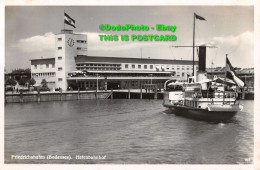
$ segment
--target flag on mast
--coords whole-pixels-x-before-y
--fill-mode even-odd
[[[76,28],[75,25],[75,20],[70,17],[69,15],[64,12],[64,23],[69,25],[75,28]]]
[[[200,16],[195,13],[194,12],[196,19],[203,20],[207,21],[206,20],[206,19]]]
[[[240,88],[244,87],[244,83],[239,77],[237,73],[236,73],[229,60],[227,56],[226,59],[226,77],[234,81]]]

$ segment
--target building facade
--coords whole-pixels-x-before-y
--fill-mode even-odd
[[[48,82],[48,88],[60,88],[63,90],[80,88],[81,89],[96,89],[139,88],[145,84],[157,84],[159,88],[162,87],[164,82],[169,79],[172,78],[182,81],[186,81],[188,76],[192,75],[193,62],[189,60],[180,60],[137,58],[113,57],[91,56],[87,56],[87,35],[81,34],[74,34],[72,30],[61,30],[61,33],[55,35],[55,54],[54,58],[44,58],[31,60],[31,73],[36,82],[39,86],[43,78]],[[70,73],[77,71],[84,71],[84,75],[72,76]],[[198,62],[195,60],[195,71],[198,67]]]

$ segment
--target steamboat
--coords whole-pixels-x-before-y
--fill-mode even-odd
[[[164,91],[163,106],[164,106],[170,109],[170,111],[178,115],[190,117],[196,119],[214,121],[222,121],[231,119],[237,112],[242,110],[243,108],[238,99],[238,95],[237,90],[244,86],[244,82],[241,81],[232,66],[226,54],[226,65],[225,78],[217,77],[212,78],[214,79],[209,79],[207,75],[206,68],[206,50],[207,46],[199,46],[199,68],[195,77],[194,74],[194,64],[193,67],[193,76],[188,78],[188,81],[185,83],[174,80],[167,80],[164,85]],[[194,38],[193,40],[193,62],[194,60]],[[194,13],[194,22],[197,15]]]

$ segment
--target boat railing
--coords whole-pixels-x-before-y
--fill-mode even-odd
[[[226,91],[225,93],[225,97],[223,91],[221,92],[213,92],[205,91],[201,91],[201,95],[197,95],[197,96],[201,96],[203,98],[224,98],[222,97],[227,98],[235,98],[237,97],[236,92],[232,91],[228,92],[230,91]]]

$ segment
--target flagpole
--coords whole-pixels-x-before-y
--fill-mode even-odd
[[[193,30],[193,76],[195,76],[194,71],[194,53],[195,39],[195,14],[194,12],[194,17]]]
[[[65,24],[64,19],[65,11],[64,9],[63,19],[64,27],[64,31],[65,29]]]
[[[225,97],[225,86],[226,82],[227,70],[227,58],[228,54],[226,54],[226,59],[225,72],[225,76],[223,85],[224,87],[223,99],[223,103],[224,105]]]

